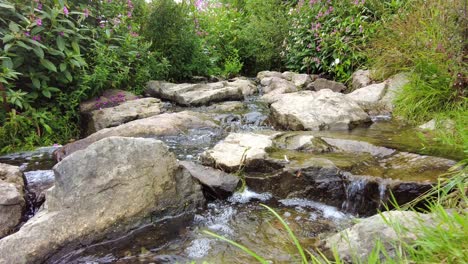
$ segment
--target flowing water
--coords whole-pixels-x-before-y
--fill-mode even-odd
[[[337,208],[312,200],[296,198],[281,199],[267,192],[256,192],[247,188],[223,201],[219,200],[211,201],[193,217],[185,215],[163,219],[134,231],[119,239],[106,241],[70,252],[53,263],[191,263],[204,263],[251,263],[253,259],[231,245],[216,239],[202,231],[211,231],[244,245],[264,257],[277,263],[296,263],[299,258],[297,251],[280,222],[259,203],[267,204],[279,213],[292,229],[306,249],[312,249],[317,246],[322,236],[342,229],[350,225],[355,215],[346,212],[353,212],[359,204],[365,202],[364,198],[367,194],[368,178],[349,178],[350,183],[346,187],[346,197],[341,207]],[[250,97],[244,103],[244,108],[238,111],[226,113],[209,113],[219,123],[221,128],[193,129],[176,136],[156,137],[166,143],[179,160],[190,160],[198,162],[199,156],[203,151],[212,147],[230,132],[273,130],[268,123],[268,107],[257,101],[257,97]],[[25,173],[30,204],[29,217],[36,213],[44,200],[44,191],[53,185],[53,173],[52,168],[55,163],[52,157],[53,147],[24,152],[0,157],[0,162],[20,166]],[[387,117],[376,117],[373,126],[366,128],[357,128],[351,131],[342,131],[302,132],[322,136],[361,140],[374,144],[404,151],[416,152],[421,150],[421,145],[416,133],[399,124],[389,121]],[[346,159],[359,160],[359,155],[343,158],[345,154],[336,154],[326,157],[341,162],[342,167],[357,168]],[[388,194],[388,183],[385,179],[379,182],[377,193],[382,201]],[[299,160],[301,154],[287,153],[290,160]],[[209,112],[209,107],[191,108],[192,111]],[[180,107],[173,106],[170,111],[187,110]],[[369,167],[374,167],[373,163],[368,163],[367,172]],[[285,153],[278,153],[279,157],[284,157]],[[442,147],[440,153],[445,153]]]

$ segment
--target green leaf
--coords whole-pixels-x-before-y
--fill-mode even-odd
[[[44,50],[43,52],[42,48],[38,47],[34,47],[33,50],[36,55],[41,59],[44,59]]]
[[[60,92],[61,90],[59,88],[53,87],[48,87],[48,90],[54,92]]]
[[[27,45],[23,42],[21,41],[17,41],[17,43],[16,41],[17,45],[29,51],[29,50],[33,49],[31,47]]]
[[[66,57],[64,56],[66,55],[62,52],[58,50],[53,49],[49,49],[49,54],[56,56]]]
[[[14,67],[13,68],[13,63],[11,59],[12,58],[7,57],[3,57],[2,60],[2,66],[9,69],[13,69]]]
[[[63,38],[64,37],[58,36],[56,40],[57,46],[60,51],[64,51],[65,47],[65,42]]]
[[[47,50],[47,47],[42,44],[39,42],[35,40],[29,39],[27,39],[28,42],[34,45],[43,49]]]
[[[1,8],[10,9],[14,11],[15,9],[16,8],[12,5],[11,5],[4,3],[0,3],[0,6]]]
[[[61,63],[59,66],[60,71],[62,72],[66,70],[67,68],[67,64],[65,63]]]
[[[51,98],[51,92],[48,90],[42,90],[42,93],[45,97],[50,98]]]
[[[70,82],[74,79],[73,78],[70,72],[69,71],[65,71],[64,73],[67,80]]]
[[[55,72],[57,72],[56,66],[50,61],[46,59],[41,59],[40,61],[43,66],[49,70]]]
[[[38,26],[34,27],[31,31],[31,35],[36,35],[41,32],[46,28],[42,27],[36,27]]]
[[[76,43],[75,41],[71,43],[73,50],[78,54],[80,54],[80,48],[77,42]]]
[[[39,80],[40,79],[34,78],[30,79],[32,80],[33,87],[34,87],[38,89],[42,88],[41,87],[41,84]]]
[[[19,28],[18,24],[14,23],[16,22],[11,21],[9,24],[9,29],[14,32],[16,33],[19,32],[20,29]]]
[[[14,45],[11,43],[7,44],[4,46],[4,51],[7,52],[8,52],[8,51],[11,47],[12,46]]]
[[[81,67],[80,63],[76,60],[72,59],[70,61],[71,64],[77,67]]]
[[[16,37],[12,36],[14,35],[8,34],[6,35],[2,38],[2,40],[5,44],[6,43],[14,39]]]

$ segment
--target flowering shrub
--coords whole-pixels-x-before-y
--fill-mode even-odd
[[[368,43],[370,38],[380,24],[382,17],[376,14],[378,4],[374,1],[356,0],[300,0],[296,6],[289,11],[292,18],[292,26],[285,47],[285,55],[287,59],[287,67],[294,71],[313,73],[325,73],[341,81],[346,81],[354,70],[366,62],[366,57],[363,51]],[[383,0],[379,2],[396,2]]]

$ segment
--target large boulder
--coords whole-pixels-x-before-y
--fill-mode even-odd
[[[307,130],[350,129],[359,124],[369,122],[369,117],[357,103],[342,94],[333,92],[327,88],[318,92],[307,91],[285,94],[271,105],[271,114],[270,119],[278,125],[285,128],[293,130]]]
[[[281,78],[275,77],[267,77],[263,79],[262,79],[261,83],[264,87],[263,88],[264,95],[260,98],[264,101],[268,103],[272,103],[279,96],[285,93],[290,93],[299,91],[298,87],[291,82]]]
[[[260,81],[265,78],[270,77],[274,77],[283,78],[283,76],[281,72],[271,71],[262,71],[257,74],[257,77]]]
[[[18,167],[0,163],[0,238],[12,232],[14,228],[20,224],[26,204],[24,192],[24,182],[22,174]]]
[[[230,133],[224,140],[220,142],[211,149],[204,152],[201,157],[204,164],[223,169],[232,172],[248,165],[256,160],[264,160],[267,156],[267,148],[272,147],[273,145],[272,136],[252,133]]]
[[[90,134],[102,129],[110,127],[114,127],[133,120],[145,118],[160,114],[163,110],[163,103],[159,99],[153,98],[144,98],[124,102],[114,107],[107,108],[91,111],[88,118],[87,131]]]
[[[381,104],[383,105],[383,109],[388,112],[392,112],[394,107],[394,101],[402,90],[405,85],[409,83],[409,74],[407,73],[399,73],[386,80],[387,87],[385,95],[383,96],[381,100]]]
[[[372,80],[370,76],[371,74],[369,70],[358,70],[352,74],[352,86],[353,90],[359,89],[360,88],[365,87],[371,84],[372,82]]]
[[[84,149],[91,144],[104,138],[112,136],[133,137],[146,137],[157,136],[178,135],[178,134],[193,128],[217,127],[217,125],[207,116],[203,114],[187,111],[175,113],[166,113],[150,117],[129,122],[116,127],[103,129],[85,138],[68,144],[55,151],[54,154],[57,160],[60,160],[78,150]]]
[[[205,187],[206,192],[214,198],[224,199],[228,197],[233,194],[236,190],[240,182],[240,178],[234,175],[215,169],[208,167],[189,161],[181,161],[180,164],[195,178]]]
[[[324,243],[325,248],[335,250],[343,261],[350,262],[366,262],[369,256],[375,248],[377,241],[380,241],[386,252],[390,258],[397,256],[398,248],[404,243],[408,243],[415,240],[421,230],[421,226],[433,226],[437,224],[434,215],[418,213],[410,211],[391,211],[384,212],[362,220],[353,226],[326,239]],[[394,230],[400,230],[399,234]]]
[[[384,95],[386,90],[386,83],[381,83],[377,84],[373,84],[356,90],[346,95],[350,99],[354,100],[356,102],[364,109],[369,111],[378,107],[378,104]]]
[[[253,94],[255,92],[256,88],[255,84],[249,80],[241,79],[237,79],[231,82],[224,81],[213,83],[206,83],[190,84],[186,83],[182,84],[177,84],[159,81],[152,81],[148,82],[146,93],[151,96],[172,101],[178,104],[186,106],[193,106],[208,105],[216,102],[234,100],[240,100],[244,98],[244,96]]]
[[[105,90],[101,96],[95,97],[86,101],[80,103],[80,110],[81,114],[86,113],[103,108],[115,106],[125,102],[137,99],[138,97],[134,94],[130,92],[116,89],[108,89],[110,90]]]
[[[341,92],[345,90],[346,86],[342,83],[337,82],[329,80],[322,78],[318,78],[313,82],[309,84],[306,88],[308,90],[313,90],[318,91],[326,89],[330,89],[334,92]]]
[[[116,236],[123,234],[136,227],[154,220],[191,211],[201,205],[204,200],[200,186],[180,167],[174,156],[162,142],[154,139],[111,137],[96,142],[84,150],[78,151],[63,160],[54,167],[55,179],[55,186],[47,192],[45,207],[17,232],[0,241],[0,263],[40,263],[51,258],[62,249],[66,251],[79,246],[85,246],[102,239],[109,234]]]

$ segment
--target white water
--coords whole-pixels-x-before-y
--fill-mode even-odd
[[[322,214],[324,218],[333,219],[342,219],[349,218],[350,216],[339,211],[336,207],[330,206],[317,202],[305,199],[297,198],[293,198],[289,199],[283,199],[278,201],[286,206],[296,206],[296,210],[304,210],[304,208],[311,208],[317,210]],[[318,217],[316,213],[311,213],[309,219],[314,221]]]

